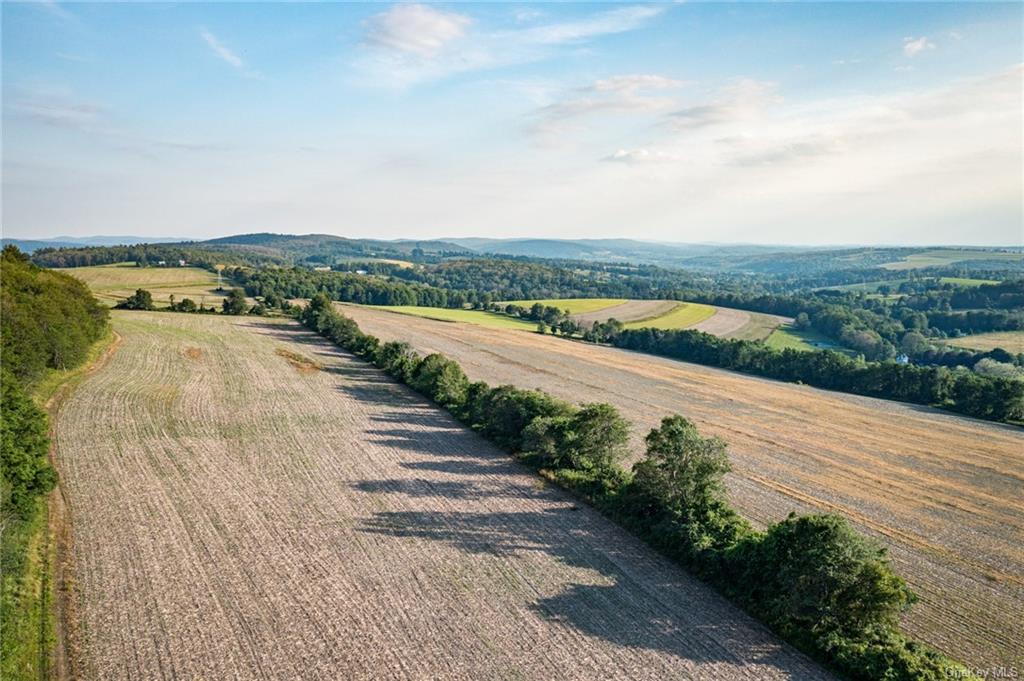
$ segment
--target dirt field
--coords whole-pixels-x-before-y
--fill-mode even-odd
[[[613,318],[624,323],[657,317],[670,311],[678,305],[678,301],[656,300],[630,300],[622,303],[591,312],[572,315],[574,320],[586,327],[590,326],[596,321],[601,322]]]
[[[730,308],[714,306],[716,311],[713,316],[691,327],[696,330],[726,338],[735,338],[745,340],[764,340],[777,328],[783,324],[791,322],[791,318],[752,312]]]
[[[57,455],[74,534],[77,676],[84,679],[670,679],[821,679],[826,674],[706,588],[585,507],[581,508],[415,394],[293,324],[258,319],[119,312],[112,317],[123,342],[102,368],[86,379],[62,407],[57,423]],[[453,324],[387,314],[406,327]],[[528,338],[532,335],[503,330],[491,333]]]
[[[374,309],[341,307],[367,331],[386,340],[404,338],[423,352],[440,351],[458,360],[471,378],[543,389],[572,401],[609,401],[638,427],[634,443],[666,413],[677,412],[695,420],[704,432],[726,438],[735,470],[729,479],[730,496],[747,517],[762,523],[784,517],[789,511],[837,511],[885,542],[898,568],[922,598],[904,622],[908,632],[977,667],[1020,665],[1024,658],[1024,503],[1024,430],[978,421],[922,407],[840,394],[619,350],[526,333],[408,319]]]

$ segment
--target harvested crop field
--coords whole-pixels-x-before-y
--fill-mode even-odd
[[[791,323],[793,318],[715,306],[716,311],[713,316],[693,326],[693,329],[725,338],[731,338],[743,340],[765,340],[777,329],[784,324]]]
[[[528,308],[538,303],[544,306],[551,306],[567,312],[571,315],[590,313],[626,303],[627,299],[595,298],[569,298],[567,299],[540,299],[524,300],[502,301],[498,305],[506,305],[510,304]]]
[[[698,324],[709,320],[716,314],[716,310],[713,306],[694,303],[677,302],[671,309],[663,314],[650,318],[633,321],[626,324],[626,328],[652,328],[669,330],[693,328]]]
[[[664,415],[675,411],[695,420],[705,433],[722,436],[729,444],[734,471],[729,477],[730,496],[747,517],[762,523],[783,518],[788,512],[835,511],[885,542],[897,566],[921,598],[904,621],[909,633],[976,667],[1021,665],[1024,660],[1024,575],[1024,429],[965,418],[924,407],[834,393],[651,356],[533,334],[500,332],[477,327],[408,320],[382,311],[341,306],[367,332],[385,339],[409,340],[421,353],[440,351],[458,360],[472,379],[543,389],[571,401],[608,401],[640,428],[634,434],[637,452],[640,437]]]
[[[949,345],[983,351],[989,351],[997,348],[1001,348],[1013,354],[1024,353],[1024,331],[1006,331],[1002,332],[994,332],[963,336],[964,337],[947,339],[943,342]]]
[[[72,637],[76,677],[91,679],[166,678],[247,679],[519,679],[713,679],[828,678],[827,674],[714,593],[590,510],[553,488],[404,387],[289,321],[119,311],[112,317],[122,345],[63,405],[56,420],[57,458],[73,524],[75,579]],[[407,326],[473,327],[387,314]]]
[[[136,267],[133,263],[57,269],[85,282],[102,303],[112,306],[132,295],[138,287],[150,291],[155,302],[167,305],[172,295],[179,301],[187,297],[204,306],[219,306],[226,293],[217,290],[217,274],[195,267]]]
[[[589,312],[571,315],[573,319],[584,326],[591,326],[595,321],[602,322],[612,318],[625,323],[656,318],[671,311],[678,305],[677,301],[663,300],[628,300],[616,305]]]
[[[577,313],[570,307],[572,318],[587,328],[596,321],[604,321],[614,318],[625,323],[627,328],[692,329],[722,337],[749,340],[764,340],[778,327],[793,320],[784,317],[710,305],[664,300],[629,300]],[[557,306],[559,301],[540,301]],[[570,303],[587,302],[583,299],[575,299]]]

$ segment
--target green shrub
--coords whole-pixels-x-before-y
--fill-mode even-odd
[[[409,343],[392,341],[381,345],[374,354],[373,359],[375,365],[388,373],[393,377],[403,383],[408,383],[415,372],[420,360]]]
[[[521,448],[523,452],[535,454],[546,468],[594,469],[611,470],[617,460],[625,456],[629,430],[629,425],[612,405],[595,403],[586,405],[566,415],[534,418],[523,431]]]
[[[461,409],[465,402],[469,381],[459,364],[438,353],[434,353],[421,360],[409,382],[412,387],[445,408],[456,411]]]
[[[569,404],[540,391],[524,390],[506,384],[495,389],[474,391],[474,401],[466,407],[470,423],[485,436],[511,451],[522,451],[524,431],[535,418],[546,417],[568,416],[574,410]]]
[[[10,370],[5,365],[0,371],[0,460],[2,467],[3,500],[0,504],[0,515],[14,514],[23,519],[27,518],[34,507],[36,497],[49,492],[56,484],[56,475],[48,460],[49,443],[46,414],[36,406]]]
[[[738,545],[729,557],[736,593],[781,630],[820,641],[837,636],[852,640],[871,640],[876,632],[896,630],[899,615],[916,600],[904,580],[894,573],[882,547],[875,541],[859,534],[844,518],[834,515],[791,516],[771,526],[765,534],[749,538]]]

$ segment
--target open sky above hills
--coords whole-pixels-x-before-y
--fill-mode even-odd
[[[322,232],[377,238],[457,236],[627,237],[691,242],[1020,244],[1022,240],[1022,5],[1016,3],[579,4],[60,4],[52,2],[3,3],[3,236],[24,238],[103,233],[206,237],[242,231]]]

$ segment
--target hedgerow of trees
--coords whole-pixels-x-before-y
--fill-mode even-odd
[[[3,623],[15,615],[10,601],[17,587],[10,586],[23,578],[29,525],[39,509],[39,499],[53,488],[57,478],[48,460],[49,444],[47,415],[32,399],[31,392],[50,370],[74,368],[85,360],[92,344],[104,335],[109,312],[97,303],[83,283],[72,277],[36,267],[15,246],[6,246],[0,257],[0,422],[0,564],[0,575],[4,576]],[[0,635],[8,629],[0,624]]]
[[[617,347],[793,382],[798,382],[826,389],[940,407],[972,416],[997,421],[1024,421],[1024,382],[1010,378],[980,375],[966,370],[952,371],[946,367],[922,366],[892,362],[871,362],[849,357],[831,350],[806,352],[790,349],[775,350],[759,342],[723,338],[693,330],[626,329],[610,324],[598,324],[584,336],[589,340],[610,343]]]
[[[629,426],[610,404],[591,404],[576,407],[542,392],[470,381],[456,362],[436,353],[421,359],[406,342],[383,342],[361,331],[356,323],[333,310],[330,298],[320,293],[297,315],[305,325],[370,362],[440,404],[470,427],[575,494],[701,576],[792,643],[854,680],[945,680],[950,670],[965,671],[938,653],[907,639],[898,629],[898,616],[915,601],[912,592],[893,570],[882,547],[856,532],[843,518],[833,515],[791,516],[759,533],[728,504],[723,477],[730,467],[723,440],[702,437],[692,423],[678,415],[665,418],[646,438],[647,453],[629,472],[617,464],[626,454]]]

